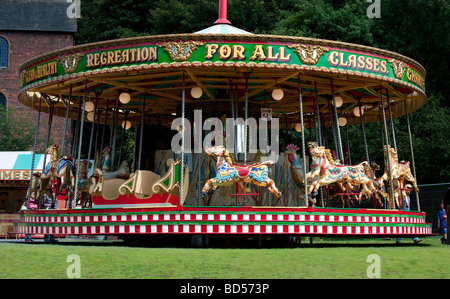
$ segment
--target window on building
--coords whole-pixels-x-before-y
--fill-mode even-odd
[[[6,39],[1,37],[0,38],[0,68],[7,68],[8,66],[8,43]]]
[[[0,93],[0,106],[2,106],[5,110],[6,108],[6,102],[7,104],[6,96],[4,94]]]

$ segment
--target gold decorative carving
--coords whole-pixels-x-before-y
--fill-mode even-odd
[[[393,59],[389,59],[388,61],[391,65],[391,67],[394,73],[394,75],[397,79],[402,80],[407,67],[406,68],[406,64],[398,60]]]
[[[316,65],[322,55],[324,55],[324,52],[328,52],[329,50],[328,48],[320,46],[308,46],[301,44],[291,44],[286,46],[290,47],[288,48],[293,48],[296,53],[303,64],[312,65]]]
[[[70,55],[63,56],[58,60],[59,62],[63,67],[65,72],[68,73],[73,73],[77,68],[78,64],[81,59],[81,57],[85,56],[85,53],[79,53],[81,52]]]
[[[197,46],[201,46],[205,43],[201,42],[195,41],[187,41],[185,42],[168,42],[162,43],[158,45],[160,47],[164,47],[165,51],[167,51],[173,61],[185,61],[189,59],[193,52],[193,51],[197,49]]]

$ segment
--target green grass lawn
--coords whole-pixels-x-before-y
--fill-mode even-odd
[[[438,237],[427,237],[419,245],[413,245],[411,239],[403,239],[403,245],[395,246],[395,240],[369,239],[330,239],[320,240],[316,237],[312,246],[305,239],[300,247],[290,248],[168,248],[134,247],[125,246],[119,243],[98,243],[86,242],[82,244],[65,241],[54,244],[14,242],[0,242],[0,278],[40,278],[44,279],[67,278],[67,268],[72,264],[66,260],[69,255],[75,254],[80,257],[81,278],[92,279],[150,278],[155,279],[292,279],[321,278],[338,279],[342,278],[355,279],[367,279],[367,268],[372,264],[366,261],[369,255],[374,254],[380,256],[380,278],[393,279],[427,278],[446,279],[450,278],[450,246],[441,245]]]

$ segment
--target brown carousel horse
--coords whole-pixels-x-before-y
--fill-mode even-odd
[[[216,177],[211,179],[207,180],[202,190],[202,196],[205,197],[212,186],[213,190],[218,186],[231,186],[232,184],[244,182],[247,183],[253,183],[254,185],[266,187],[267,186],[269,191],[274,194],[279,199],[282,193],[277,189],[273,180],[268,177],[268,165],[273,165],[275,162],[269,161],[259,163],[255,163],[251,165],[239,165],[235,164],[230,155],[230,154],[223,145],[206,148],[205,149],[206,154],[212,156],[216,159],[217,173]]]
[[[79,164],[75,163],[77,168],[78,167],[79,167],[79,171],[78,190],[76,200],[77,200],[77,204],[84,208],[91,208],[92,206],[92,198],[89,192],[88,193],[89,182],[87,176],[88,169],[91,167],[92,163],[86,160],[81,160]]]
[[[366,173],[368,176],[372,181],[374,185],[377,190],[374,194],[378,202],[381,207],[383,206],[382,199],[381,197],[385,198],[389,197],[384,188],[384,186],[383,182],[381,178],[377,178],[375,172],[380,169],[379,165],[372,161],[371,163],[370,161],[370,167],[366,169]],[[370,194],[363,194],[370,198],[371,194]],[[389,205],[391,205],[389,201],[388,200]]]
[[[52,207],[54,204],[54,199],[53,194],[59,194],[65,189],[68,196],[72,190],[71,190],[75,185],[75,180],[73,162],[72,157],[64,156],[59,158],[59,145],[53,145],[46,149],[46,154],[50,154],[50,160],[44,167],[42,174],[33,174],[32,190],[37,191],[36,196],[39,203],[41,198],[45,194],[52,198]]]

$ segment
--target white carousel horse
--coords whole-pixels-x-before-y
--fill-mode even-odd
[[[366,194],[371,194],[377,191],[374,186],[372,180],[367,176],[366,171],[368,167],[367,161],[362,162],[357,165],[353,165],[349,166],[345,165],[337,165],[333,163],[334,161],[331,156],[330,152],[326,150],[324,146],[318,146],[312,145],[310,149],[311,156],[318,158],[319,175],[313,179],[312,183],[308,191],[308,196],[311,196],[313,191],[315,195],[320,187],[326,185],[337,183],[349,183],[354,187],[357,185],[361,185]]]
[[[268,187],[268,190],[278,198],[280,198],[281,194],[279,190],[277,189],[273,180],[268,177],[268,165],[273,165],[274,161],[267,161],[260,163],[255,163],[251,165],[238,165],[234,164],[229,153],[224,146],[216,146],[209,148],[205,148],[205,153],[216,158],[217,176],[214,178],[207,180],[202,190],[202,196],[205,197],[212,186],[213,190],[218,186],[230,186],[235,183],[239,183],[243,182],[248,183],[252,183],[258,186]]]
[[[389,159],[390,166],[392,177],[393,182],[392,182],[394,198],[396,201],[397,206],[399,206],[398,200],[398,196],[406,194],[404,191],[406,185],[406,181],[411,182],[416,192],[420,192],[419,191],[416,180],[412,174],[409,162],[399,162],[395,149],[388,146],[384,145],[384,150],[387,155]],[[381,178],[382,185],[384,181],[390,181],[391,177],[389,171],[389,167],[386,167],[385,172]]]

